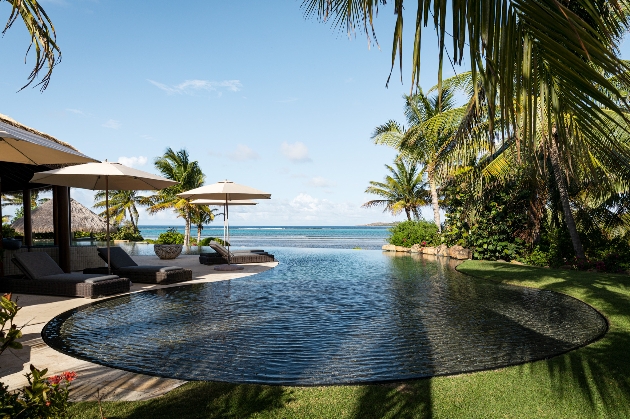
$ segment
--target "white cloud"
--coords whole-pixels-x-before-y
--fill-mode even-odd
[[[290,161],[298,163],[307,162],[311,162],[312,160],[309,156],[309,152],[307,146],[301,142],[296,142],[292,144],[286,143],[288,142],[283,142],[281,146],[281,150],[284,156],[288,158]]]
[[[255,160],[260,159],[259,154],[249,147],[245,145],[239,144],[236,149],[236,150],[228,154],[228,158],[232,160],[238,161]]]
[[[68,108],[64,110],[75,114],[84,115],[84,112],[80,110]]]
[[[308,182],[308,185],[311,186],[316,187],[327,188],[336,186],[336,182],[332,181],[331,181],[320,176],[319,176],[311,178]]]
[[[205,80],[187,80],[177,85],[170,86],[153,80],[147,79],[147,81],[170,95],[175,94],[191,94],[197,91],[212,91],[225,90],[235,92],[241,90],[243,84],[238,80],[211,81]]]
[[[131,167],[138,166],[142,166],[146,164],[148,159],[144,156],[132,157],[126,157],[122,156],[118,158],[118,163]]]
[[[122,126],[120,122],[116,120],[110,119],[105,123],[101,125],[104,127],[114,129],[118,129]]]

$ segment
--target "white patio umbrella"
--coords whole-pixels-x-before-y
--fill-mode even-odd
[[[237,184],[231,181],[225,180],[209,185],[204,186],[178,194],[179,197],[186,198],[202,199],[221,200],[225,202],[226,208],[225,221],[226,231],[226,235],[228,242],[228,251],[229,253],[229,215],[228,202],[235,200],[260,199],[271,199],[271,194],[243,185]],[[228,253],[228,266],[230,265],[230,259]]]
[[[227,206],[246,206],[257,205],[258,203],[254,201],[250,200],[232,200],[228,201],[226,206],[225,201],[219,200],[201,199],[198,199],[191,201],[191,204],[197,205],[216,206],[223,207],[223,217],[224,221],[223,228],[223,239],[224,243],[228,242],[227,236],[226,225],[226,214],[228,210]]]
[[[90,163],[62,168],[54,170],[36,173],[30,181],[35,182],[94,190],[106,190],[106,196],[107,244],[108,272],[111,273],[109,231],[110,227],[109,206],[108,194],[110,189],[117,190],[160,190],[179,183],[160,176],[128,167],[118,163],[106,162],[99,163]]]

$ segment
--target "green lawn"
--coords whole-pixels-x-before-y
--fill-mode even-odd
[[[604,314],[610,322],[610,330],[604,338],[586,347],[552,359],[491,371],[385,385],[345,386],[304,388],[206,383],[190,383],[154,400],[143,402],[103,402],[104,414],[108,419],[121,418],[347,418],[569,418],[630,418],[630,276],[555,270],[492,262],[468,261],[457,267],[462,273],[523,286],[542,288],[565,293],[588,303]],[[72,413],[78,418],[99,418],[97,403],[84,402],[73,405]]]

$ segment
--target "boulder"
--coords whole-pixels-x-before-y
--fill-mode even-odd
[[[409,253],[410,252],[410,248],[405,247],[401,246],[395,246],[395,251],[398,252],[405,252]]]
[[[521,262],[516,260],[511,260],[510,263],[512,264],[519,265],[523,265],[525,264]]]
[[[396,251],[396,247],[395,245],[387,244],[388,245],[383,245],[382,248],[383,251]]]
[[[410,252],[413,253],[422,253],[422,249],[423,249],[421,245],[419,244],[415,244],[410,248]]]
[[[424,247],[423,250],[423,254],[434,255],[436,254],[436,248],[434,247]]]
[[[437,247],[436,248],[436,255],[441,256],[449,256],[448,251],[448,247],[446,244],[442,244]]]
[[[460,260],[471,259],[472,257],[472,253],[469,249],[463,248],[463,247],[459,245],[452,246],[454,247],[449,248],[448,253],[450,257],[456,259]]]

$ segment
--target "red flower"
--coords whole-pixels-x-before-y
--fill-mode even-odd
[[[52,376],[47,379],[48,383],[52,385],[56,385],[60,384],[64,377],[57,375],[53,376]]]
[[[69,382],[73,381],[77,376],[76,372],[72,371],[67,371],[63,373],[63,375],[66,381]]]
[[[50,406],[51,402],[50,404],[50,401],[46,401],[45,405],[48,406]]]

